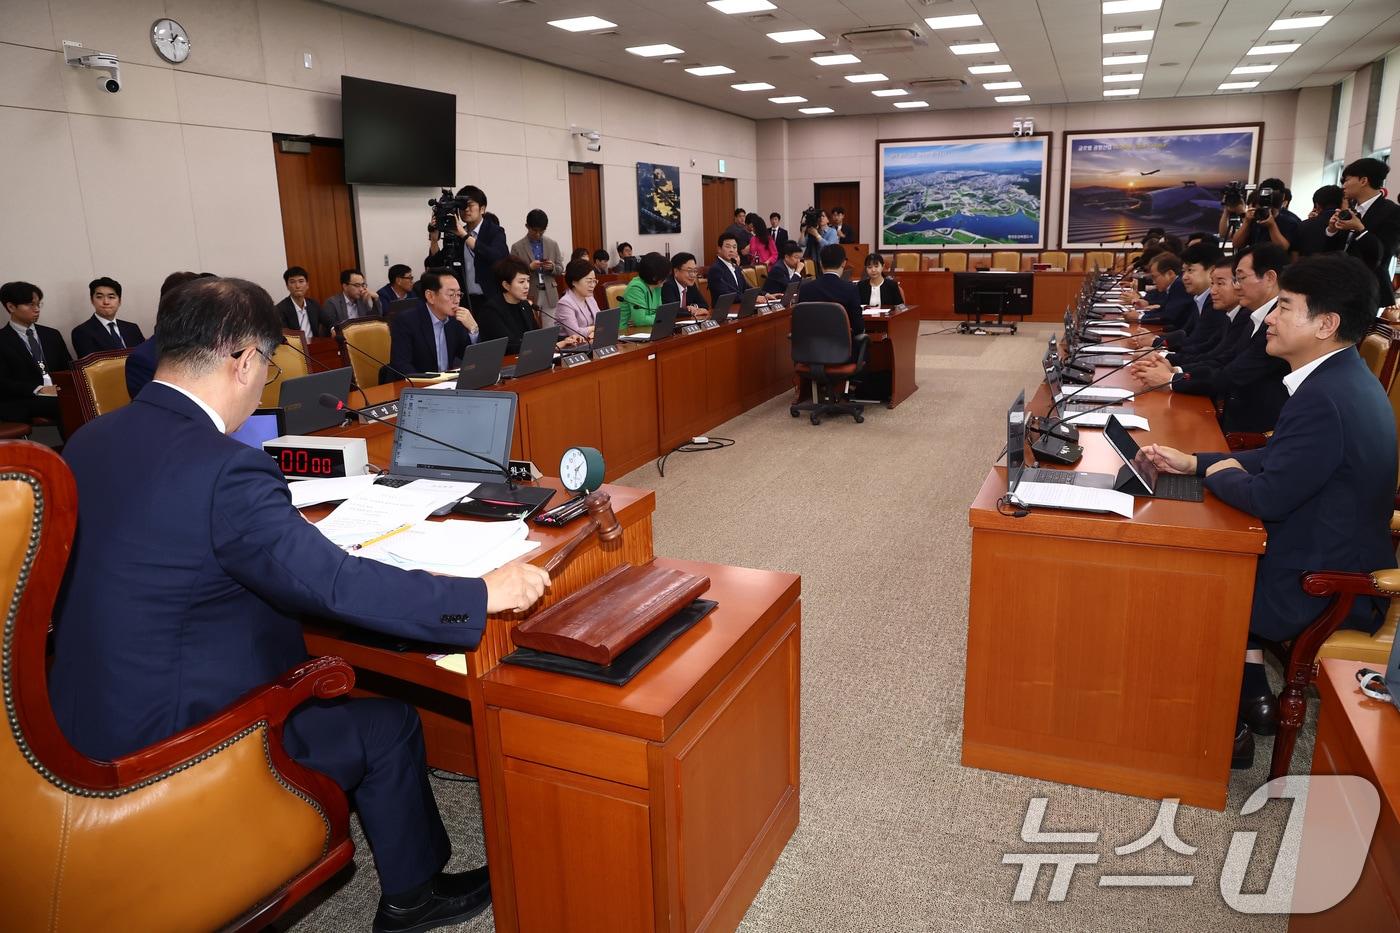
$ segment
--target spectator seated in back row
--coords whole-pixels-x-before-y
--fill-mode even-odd
[[[0,300],[9,318],[8,323],[0,327],[0,420],[31,423],[36,417],[59,421],[59,404],[51,373],[69,370],[71,363],[70,355],[60,332],[39,323],[44,293],[34,284],[16,281],[0,285]]]
[[[135,348],[145,339],[139,326],[131,322],[117,319],[122,299],[122,288],[119,282],[109,277],[100,277],[89,282],[90,301],[94,311],[93,315],[72,330],[71,337],[75,358],[81,358],[96,352]]]

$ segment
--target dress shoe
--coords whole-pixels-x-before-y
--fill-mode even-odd
[[[419,902],[411,906],[398,906],[382,898],[373,923],[373,933],[416,933],[465,922],[483,911],[491,902],[488,868],[483,866],[471,871],[451,874],[441,873],[434,879],[431,891],[423,895]]]
[[[1249,726],[1242,721],[1237,724],[1237,730],[1234,741],[1231,764],[1231,770],[1248,770],[1253,766],[1255,751],[1255,742]]]
[[[1265,694],[1241,702],[1239,706],[1240,717],[1248,726],[1251,732],[1260,736],[1272,736],[1276,734],[1278,725],[1278,704],[1273,694]]]

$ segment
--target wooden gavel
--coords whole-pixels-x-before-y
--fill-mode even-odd
[[[542,567],[551,577],[569,560],[586,539],[596,531],[601,542],[606,543],[620,539],[623,531],[611,505],[610,496],[605,492],[598,490],[588,495],[584,502],[589,516],[588,524],[581,529]]]

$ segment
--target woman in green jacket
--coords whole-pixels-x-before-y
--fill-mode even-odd
[[[650,252],[641,257],[637,276],[630,280],[620,299],[619,305],[621,310],[619,326],[624,333],[628,328],[646,327],[650,328],[654,323],[657,311],[661,304],[661,285],[670,273],[670,267],[666,259],[660,253]]]

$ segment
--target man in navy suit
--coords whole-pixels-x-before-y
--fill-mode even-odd
[[[781,215],[777,212],[772,212],[769,217],[770,223],[770,237],[781,251],[789,239],[788,230],[781,225],[782,220]]]
[[[314,298],[309,297],[309,277],[307,271],[299,266],[292,266],[285,271],[283,277],[289,294],[276,305],[285,329],[301,331],[307,339],[329,336],[331,321]]]
[[[1264,521],[1269,543],[1257,566],[1250,631],[1256,637],[1280,642],[1296,637],[1322,611],[1328,599],[1306,595],[1300,587],[1301,574],[1313,570],[1365,572],[1396,566],[1389,530],[1397,468],[1395,421],[1386,393],[1355,349],[1375,315],[1375,284],[1364,264],[1351,256],[1330,254],[1304,259],[1283,271],[1279,299],[1266,318],[1267,352],[1290,367],[1283,381],[1290,396],[1265,447],[1239,452],[1189,455],[1161,445],[1146,448],[1159,469],[1206,476],[1206,486],[1223,501]],[[1276,711],[1257,644],[1249,647],[1241,698],[1242,719],[1252,732],[1274,734]],[[1345,624],[1373,633],[1382,618],[1372,600],[1359,598]]]
[[[802,257],[803,248],[801,243],[794,240],[789,240],[780,247],[782,255],[780,262],[774,264],[769,270],[763,287],[766,294],[783,294],[790,283],[801,281],[803,272]]]
[[[133,349],[146,340],[137,324],[116,318],[121,305],[122,291],[120,283],[110,277],[101,277],[89,282],[90,301],[95,313],[72,330],[71,335],[75,358],[81,358],[92,353],[112,350]]]
[[[397,301],[419,298],[413,291],[414,277],[412,269],[406,264],[393,264],[388,270],[388,282],[377,291],[379,313],[387,315],[391,304]]]
[[[1183,266],[1182,258],[1170,252],[1164,252],[1155,257],[1149,268],[1157,298],[1154,306],[1147,306],[1148,299],[1139,299],[1137,303],[1143,310],[1124,315],[1130,320],[1140,319],[1142,324],[1161,324],[1168,331],[1180,331],[1189,332],[1194,326],[1198,309],[1182,278]]]
[[[852,339],[865,332],[864,319],[857,285],[842,278],[846,262],[846,253],[843,247],[837,244],[829,244],[821,248],[819,255],[821,274],[815,278],[802,284],[798,293],[798,302],[832,302],[842,305],[845,309],[849,320]]]
[[[57,612],[50,694],[57,722],[80,753],[102,760],[123,756],[199,723],[308,658],[299,618],[331,618],[396,636],[473,649],[480,639],[488,613],[529,607],[549,582],[543,570],[518,563],[477,579],[448,578],[360,559],[331,543],[292,506],[286,482],[266,455],[229,437],[257,407],[283,327],[270,298],[259,286],[242,280],[209,278],[171,292],[162,302],[155,331],[161,357],[155,378],[131,404],[86,425],[64,449],[79,493],[78,531]],[[451,848],[427,780],[421,726],[412,708],[395,700],[312,701],[287,720],[282,740],[292,758],[331,777],[350,795],[370,841],[383,892],[374,931],[424,930],[467,918],[490,901],[485,867],[462,875],[442,875]]]
[[[394,315],[389,324],[391,337],[390,370],[383,378],[401,378],[400,374],[409,374],[447,371],[458,363],[467,346],[476,343],[479,337],[479,327],[470,310],[461,304],[462,292],[457,279],[445,270],[428,270],[420,279],[419,289],[426,305]]]
[[[158,357],[154,335],[134,347],[132,353],[126,358],[125,373],[125,380],[129,396],[134,399],[143,387],[153,379],[158,362]],[[212,273],[205,272],[177,271],[168,275],[163,282],[160,291],[162,303],[168,293],[190,281],[206,277],[212,277]],[[157,324],[160,322],[157,311]]]
[[[1189,315],[1187,327],[1164,331],[1155,337],[1139,338],[1135,345],[1141,347],[1149,345],[1166,348],[1170,351],[1180,351],[1190,344],[1193,352],[1212,345],[1223,330],[1223,318],[1209,313],[1211,309],[1212,267],[1223,257],[1218,248],[1208,244],[1200,244],[1187,248],[1181,259],[1181,281],[1186,293],[1195,304],[1195,308]]]
[[[703,291],[698,284],[698,266],[696,256],[688,252],[681,252],[673,256],[671,261],[672,275],[663,282],[661,290],[661,304],[678,303],[682,312],[701,318],[708,316],[709,307]]]
[[[707,286],[712,302],[718,303],[722,295],[733,293],[742,294],[746,289],[747,285],[739,264],[739,244],[735,235],[727,230],[717,240],[718,256],[707,272]]]
[[[478,186],[465,185],[457,193],[457,198],[465,202],[458,214],[454,241],[440,249],[436,231],[429,234],[430,253],[425,262],[425,268],[449,267],[454,254],[461,251],[463,267],[458,277],[464,291],[463,305],[473,307],[480,301],[491,300],[500,288],[492,270],[497,262],[509,255],[509,246],[505,232],[493,215],[486,213],[487,196]]]
[[[0,323],[0,420],[31,422],[36,416],[59,421],[58,391],[49,374],[70,369],[71,359],[60,332],[38,323],[44,295],[37,286],[27,282],[9,282],[0,287],[0,301],[9,317],[8,323]]]
[[[1378,307],[1396,304],[1389,267],[1400,243],[1400,205],[1386,199],[1382,189],[1390,168],[1385,162],[1374,158],[1361,158],[1347,165],[1342,171],[1341,187],[1346,198],[1349,217],[1343,220],[1336,211],[1329,220],[1326,233],[1329,239],[1342,242],[1341,248],[1367,265],[1378,284]]]

